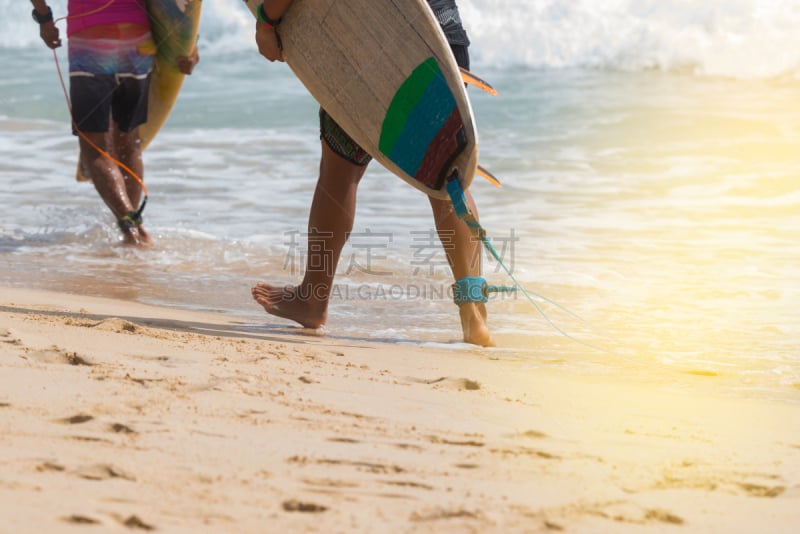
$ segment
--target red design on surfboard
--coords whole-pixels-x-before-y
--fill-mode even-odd
[[[466,144],[463,122],[458,108],[454,108],[447,120],[429,145],[423,160],[414,178],[432,189],[440,189],[445,179],[450,164],[463,150]]]

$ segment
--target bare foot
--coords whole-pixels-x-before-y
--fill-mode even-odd
[[[463,340],[468,343],[488,347],[496,346],[492,337],[487,324],[487,312],[484,303],[474,302],[468,302],[459,306],[459,313],[461,321],[463,334]]]
[[[140,237],[139,245],[142,246],[149,247],[153,245],[153,241],[149,233],[144,229],[142,225],[139,225],[137,229]]]
[[[145,231],[141,225],[136,228],[122,229],[124,243],[127,245],[143,247],[150,247],[153,245],[153,241],[149,233]]]
[[[316,329],[324,325],[327,319],[327,302],[316,300],[303,293],[298,286],[291,286],[277,287],[264,283],[260,283],[251,289],[254,300],[262,306],[268,314],[292,320],[307,328]]]

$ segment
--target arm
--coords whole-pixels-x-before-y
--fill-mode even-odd
[[[57,48],[61,46],[61,42],[58,29],[55,25],[52,16],[52,12],[45,0],[31,0],[34,10],[34,17],[38,16],[40,20],[44,19],[45,21],[39,23],[40,31],[40,35],[46,46],[52,49]]]
[[[283,61],[283,57],[278,38],[274,24],[266,23],[259,20],[256,24],[256,36],[255,36],[259,51],[264,57],[270,61]],[[293,0],[264,0],[262,8],[267,19],[273,21],[279,21],[290,5]]]

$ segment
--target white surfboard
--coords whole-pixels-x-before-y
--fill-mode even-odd
[[[444,183],[452,177],[457,177],[466,191],[476,172],[478,156],[478,142],[472,111],[459,70],[443,32],[425,0],[294,0],[277,29],[287,63],[311,94],[341,127],[374,158],[399,177],[429,195],[439,198],[448,198]],[[254,17],[262,0],[244,0]]]

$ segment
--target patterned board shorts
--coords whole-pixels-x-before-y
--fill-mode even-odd
[[[74,124],[73,133],[78,129],[87,132],[106,132],[109,128],[109,121],[113,118],[122,132],[129,132],[147,121],[148,98],[150,78],[154,60],[152,38],[148,31],[134,38],[118,39],[73,36],[69,38],[70,94]]]

